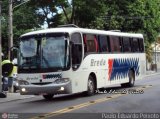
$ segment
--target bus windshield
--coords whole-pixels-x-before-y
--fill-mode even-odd
[[[67,50],[68,50],[67,45],[68,47],[67,39],[64,34],[47,34],[43,35],[41,34],[42,35],[37,35],[27,36],[21,37],[20,46],[20,58],[19,67],[22,69],[37,69],[42,68],[40,69],[55,68],[62,69],[67,67],[68,66],[69,58]]]

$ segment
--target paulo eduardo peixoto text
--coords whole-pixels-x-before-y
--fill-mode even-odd
[[[141,89],[137,90],[139,89],[131,89],[125,90],[127,89],[119,90],[112,89],[108,90],[102,90],[104,91],[100,90],[96,90],[96,94],[97,93],[101,94],[99,93],[108,94],[143,94],[144,92],[145,91]]]
[[[102,113],[102,119],[160,119],[160,113]]]

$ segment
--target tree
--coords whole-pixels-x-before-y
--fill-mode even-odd
[[[14,37],[14,41],[17,41],[17,40],[19,37],[21,35],[28,31],[28,29],[40,28],[41,27],[39,17],[38,19],[37,15],[34,10],[33,7],[32,7],[28,4],[26,4],[16,9],[14,9],[13,14],[13,29]],[[17,42],[15,42],[13,42],[15,43]]]
[[[30,6],[32,6],[33,7],[36,14],[37,14],[37,18],[41,21],[40,22],[39,21],[40,25],[44,25],[45,22],[47,26],[48,27],[55,27],[59,25],[60,23],[61,25],[61,17],[62,19],[61,13],[59,13],[60,8],[59,10],[58,8],[59,2],[55,0],[35,0],[30,2]]]
[[[20,35],[28,31],[28,29],[32,29],[36,27],[40,27],[40,26],[38,21],[39,20],[34,18],[38,18],[37,15],[34,10],[32,6],[28,6],[30,5],[26,3],[21,6],[20,6],[13,10],[13,31],[14,37],[13,39],[14,45],[18,44],[18,39]],[[8,3],[9,5],[8,0],[2,0],[2,19],[3,17],[2,22],[2,50],[5,55],[6,57],[9,49],[8,48]],[[13,7],[17,4],[13,3]]]
[[[148,41],[145,42],[145,46],[146,58],[149,63],[153,62],[152,61],[152,58],[153,48]]]
[[[87,0],[70,0],[72,1],[66,0],[32,0],[14,10],[13,22],[14,28],[14,42],[22,34],[31,29],[43,27],[44,23],[47,24],[47,27],[56,27],[61,24],[75,24],[79,26],[79,27],[90,28],[110,30],[114,30],[117,29],[126,32],[134,32],[143,33],[145,37],[146,44],[150,44],[155,41],[155,38],[160,30],[159,28],[160,24],[160,6],[157,6],[160,4],[159,0],[129,0],[131,1],[123,0],[91,0],[93,1]],[[6,44],[7,38],[7,27],[8,1],[2,0],[4,5],[3,18],[4,18],[2,28],[3,29],[2,34],[2,38],[4,43]],[[4,45],[5,47],[8,45]]]
[[[7,32],[8,34],[7,29],[8,25],[7,21],[8,23],[7,18],[7,12],[8,12],[6,8],[7,8],[7,1],[6,0],[2,0],[2,20],[1,18],[2,23],[2,27],[1,32],[2,30],[2,51],[5,55],[6,54],[8,49],[7,50],[8,44],[8,35]]]
[[[111,0],[107,2],[109,4],[106,4],[109,9],[107,13],[106,18],[107,21],[105,25],[105,29],[107,30],[118,29],[122,31],[127,32],[141,33],[144,35],[145,39],[145,43],[147,59],[150,63],[151,62],[152,56],[151,44],[155,41],[157,36],[160,31],[160,27],[159,29],[160,23],[160,5],[159,7],[160,1],[158,0],[132,0],[128,1],[124,0],[119,1],[115,0]]]
[[[108,1],[108,4],[106,4],[110,9],[108,10],[106,18],[107,21],[105,27],[106,30],[113,29],[118,29],[122,31],[131,32],[140,32],[145,34],[145,38],[147,38],[149,42],[153,42],[155,39],[155,37],[159,31],[160,21],[160,7],[156,4],[158,4],[159,0],[151,0],[153,1],[147,0],[132,0],[128,1],[124,0],[119,1],[115,0],[111,0],[113,1]]]
[[[102,17],[101,16],[105,14],[106,10],[105,1],[103,0],[92,0],[92,2],[89,0],[72,0],[70,5],[67,6],[65,3],[65,5],[61,2],[64,2],[64,0],[61,0],[60,7],[61,8],[63,9],[63,13],[64,13],[66,19],[66,23],[74,24],[81,27],[96,28],[101,28],[99,27],[103,28],[104,21],[102,21]]]

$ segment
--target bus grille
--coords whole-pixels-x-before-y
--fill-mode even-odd
[[[42,82],[40,83],[32,83],[30,84],[37,85],[45,85],[53,83],[51,82]]]

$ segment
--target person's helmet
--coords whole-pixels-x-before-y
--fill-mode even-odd
[[[9,60],[3,60],[1,64],[2,66],[2,74],[4,77],[8,77],[11,73],[13,69],[13,63]]]

